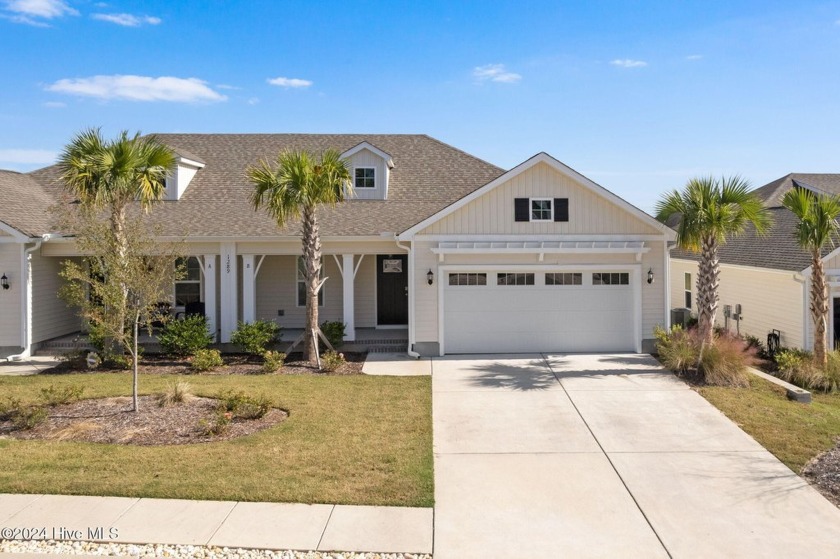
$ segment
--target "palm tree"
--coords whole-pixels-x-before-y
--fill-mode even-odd
[[[748,224],[752,224],[758,234],[763,234],[770,225],[770,216],[758,197],[749,192],[749,183],[738,176],[718,179],[710,177],[691,178],[682,191],[675,190],[664,195],[657,203],[655,208],[657,219],[663,222],[678,219],[676,243],[680,248],[701,253],[697,278],[698,326],[705,346],[713,342],[713,328],[718,305],[719,267],[718,249],[730,237],[741,234]]]
[[[108,220],[106,250],[112,251],[116,258],[99,258],[103,262],[111,262],[112,270],[108,274],[117,284],[118,296],[110,314],[117,328],[110,330],[120,339],[110,340],[111,344],[124,341],[129,324],[133,324],[133,410],[138,411],[138,397],[137,328],[140,314],[135,310],[129,317],[129,282],[132,275],[132,264],[129,254],[132,239],[128,239],[127,212],[130,205],[136,201],[146,211],[153,202],[163,199],[166,175],[173,170],[176,164],[175,153],[152,137],[130,136],[123,130],[116,139],[108,141],[102,137],[100,129],[88,129],[78,134],[65,148],[59,158],[58,165],[65,189],[81,203],[81,219],[90,223],[104,217]]]
[[[815,327],[814,342],[814,356],[816,361],[824,366],[827,360],[826,353],[827,342],[826,338],[829,303],[824,265],[822,258],[822,250],[826,245],[833,244],[840,228],[837,220],[840,215],[840,197],[815,193],[803,188],[795,188],[785,193],[782,204],[799,219],[794,234],[797,241],[801,248],[810,254],[812,261],[810,308]]]
[[[319,158],[305,151],[282,151],[277,157],[275,167],[263,159],[257,166],[247,168],[247,176],[254,186],[251,201],[255,209],[264,208],[277,222],[281,228],[292,218],[301,217],[301,233],[304,273],[307,287],[306,306],[306,333],[319,331],[318,312],[318,294],[325,280],[321,280],[321,243],[316,209],[320,205],[334,205],[352,192],[351,176],[347,163],[336,150],[326,150]],[[317,359],[317,347],[310,335],[304,335],[304,352],[307,360],[314,363]]]

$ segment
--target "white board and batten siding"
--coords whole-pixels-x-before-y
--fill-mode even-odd
[[[773,329],[781,331],[781,345],[787,347],[805,347],[804,329],[803,282],[796,272],[720,264],[719,304],[715,323],[723,328],[725,322],[723,310],[724,305],[731,305],[734,314],[736,303],[741,305],[743,317],[739,324],[730,319],[729,330],[736,333],[739,326],[741,335],[752,335],[766,342],[767,336]],[[697,278],[698,262],[689,260],[671,259],[671,301],[674,308],[684,308],[685,292],[685,273],[691,273],[692,311],[696,316]]]
[[[22,245],[14,243],[0,243],[0,276],[5,274],[9,281],[10,287],[7,291],[0,288],[0,348],[20,348],[22,343],[21,337],[22,303],[22,291],[23,287],[21,270],[22,254]]]
[[[381,200],[386,198],[386,161],[380,156],[367,149],[363,149],[349,157],[349,165],[351,173],[351,177],[355,177],[355,168],[375,168],[375,188],[359,188],[354,190],[353,198],[361,200],[368,199],[372,199]]]
[[[492,348],[501,351],[637,351],[637,333],[644,340],[652,339],[654,326],[666,323],[665,238],[662,230],[602,197],[544,163],[538,163],[419,232],[414,242],[415,274],[415,341],[421,345],[442,343],[446,353]],[[534,253],[446,254],[442,263],[432,250],[443,240],[515,239],[549,235],[560,240],[569,235],[577,239],[608,236],[644,239],[646,251],[638,262],[635,254],[546,253],[541,261]],[[569,222],[515,222],[513,201],[517,198],[569,198]],[[488,289],[449,287],[447,274],[480,269],[488,274]],[[630,274],[631,286],[592,286],[592,272],[624,271]],[[572,287],[544,285],[544,272],[582,272],[584,285]],[[535,272],[535,286],[495,286],[496,273]],[[430,269],[436,276],[435,286],[429,286],[425,277]],[[651,285],[646,282],[648,270],[653,272],[655,280]]]

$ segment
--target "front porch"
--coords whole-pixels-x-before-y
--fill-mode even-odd
[[[346,342],[338,348],[339,351],[356,352],[398,353],[406,351],[408,342],[408,332],[406,328],[391,329],[357,328],[355,340]],[[35,355],[59,355],[73,351],[93,349],[85,333],[77,332],[39,343],[35,351]],[[291,328],[282,330],[281,342],[277,346],[280,351],[285,351],[291,344],[304,330]],[[140,344],[147,353],[159,353],[160,349],[155,336],[150,336],[145,332],[140,335]],[[241,351],[236,345],[225,343],[212,346],[222,351],[234,353]],[[302,349],[299,345],[296,352]]]

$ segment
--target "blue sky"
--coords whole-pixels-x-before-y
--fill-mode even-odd
[[[840,172],[837,158],[840,141],[840,2],[496,2],[264,2],[0,0],[0,80],[0,168],[27,170],[48,164],[73,134],[86,127],[101,126],[108,136],[122,130],[149,132],[327,132],[426,133],[507,169],[543,150],[649,212],[663,190],[680,187],[694,175],[739,173],[758,186],[791,172]]]

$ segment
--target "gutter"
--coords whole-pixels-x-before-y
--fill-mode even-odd
[[[399,248],[406,250],[408,254],[408,260],[409,294],[409,314],[408,331],[409,337],[407,350],[407,354],[413,358],[419,359],[420,355],[412,349],[415,342],[415,297],[414,288],[415,278],[414,269],[415,267],[413,246],[406,246],[400,244],[399,236],[395,234],[393,238]]]
[[[35,251],[41,249],[41,244],[59,236],[54,234],[44,234],[40,238],[34,239],[34,246],[23,250],[21,256],[21,268],[23,275],[23,281],[24,287],[22,291],[21,306],[23,320],[21,334],[23,351],[18,354],[9,356],[5,359],[10,362],[14,361],[18,361],[31,356],[32,342],[32,289],[31,256]]]

